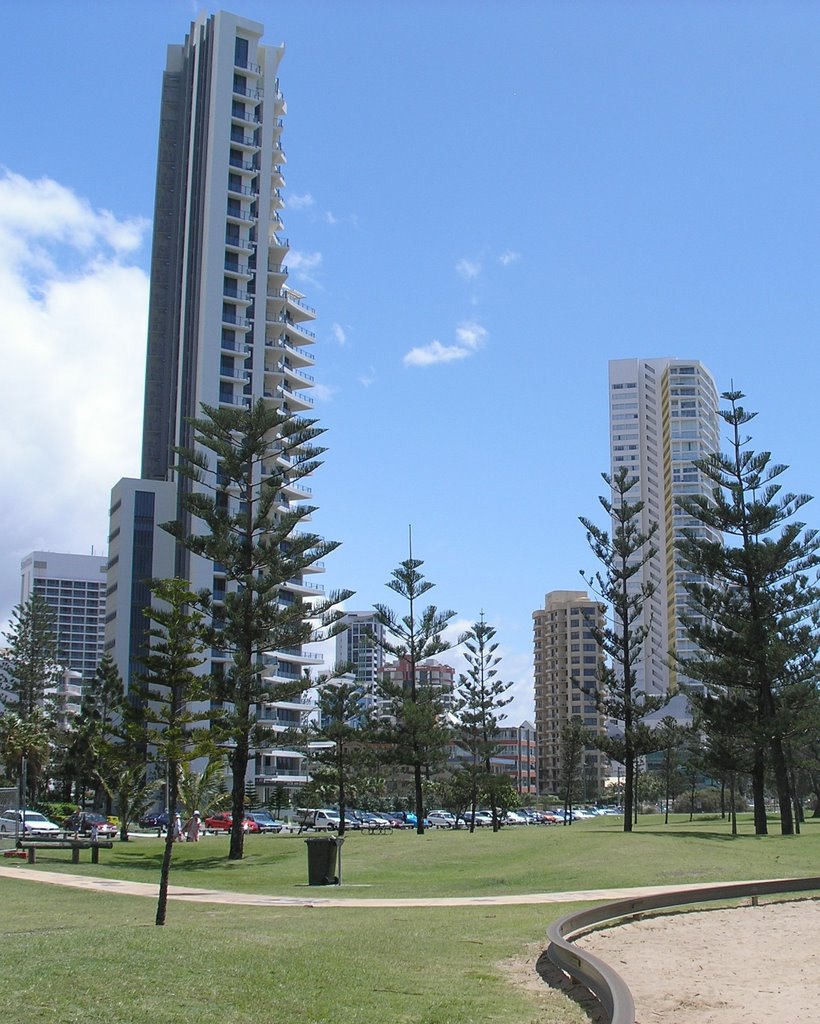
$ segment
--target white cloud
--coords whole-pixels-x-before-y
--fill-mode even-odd
[[[287,259],[288,270],[299,280],[319,287],[314,273],[322,266],[322,252],[303,253],[293,249],[288,252]]]
[[[456,263],[455,268],[458,275],[467,281],[475,279],[481,273],[481,263],[478,261],[473,261],[466,259],[461,259]]]
[[[521,257],[520,253],[512,250],[507,250],[499,256],[499,261],[502,265],[507,266],[514,262],[518,261]]]
[[[404,366],[422,367],[461,360],[467,358],[484,345],[488,336],[486,329],[478,323],[470,321],[460,324],[456,329],[456,345],[444,345],[436,339],[424,346],[415,347],[405,354],[403,360]]]
[[[369,388],[375,381],[376,377],[375,368],[371,366],[367,372],[359,376],[359,383],[365,388]]]
[[[311,395],[321,402],[331,400],[337,390],[335,387],[317,383],[316,382],[310,391]]]
[[[465,358],[471,353],[468,349],[458,346],[444,346],[438,340],[434,340],[428,345],[411,349],[403,358],[404,365],[420,367],[455,361]]]
[[[105,553],[108,524],[109,490],[120,476],[138,475],[147,316],[148,276],[125,258],[141,244],[147,225],[143,220],[119,220],[107,211],[94,209],[86,200],[48,178],[32,181],[7,172],[0,177],[0,307],[3,311],[0,351],[6,382],[0,426],[0,473],[4,482],[0,535],[0,622],[19,599],[19,560],[31,549]]]
[[[330,211],[326,211],[325,215],[325,219],[326,223],[332,226],[336,225],[338,222],[338,220],[334,214]]]
[[[345,346],[347,339],[347,335],[343,327],[335,321],[331,326],[331,332],[335,340],[339,346]]]
[[[465,322],[456,328],[456,335],[458,342],[462,345],[474,350],[480,347],[485,343],[487,336],[487,332],[485,328],[476,322]]]
[[[315,199],[309,192],[302,195],[288,195],[286,202],[286,208],[293,210],[301,210],[315,205]]]

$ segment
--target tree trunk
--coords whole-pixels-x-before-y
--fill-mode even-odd
[[[768,833],[765,803],[765,762],[762,748],[756,743],[752,773],[752,783],[755,831],[755,835],[767,835]]]
[[[233,775],[232,786],[232,823],[230,837],[229,860],[242,860],[244,855],[244,832],[243,827],[245,804],[244,782],[249,760],[249,745],[247,733],[243,732],[241,736],[237,735],[235,748],[232,754],[231,761]]]
[[[424,809],[423,798],[422,775],[422,766],[419,764],[414,764],[414,778],[415,800],[417,823],[417,834],[424,835]]]
[[[168,798],[168,824],[162,862],[158,900],[155,924],[159,926],[165,925],[166,915],[168,886],[175,835],[175,828],[174,823],[178,797],[178,773],[176,764],[172,761],[168,767],[169,775]]]
[[[781,823],[781,835],[794,835],[794,824],[792,812],[792,804],[787,765],[781,737],[776,735],[771,738],[770,745],[773,772],[777,789]]]

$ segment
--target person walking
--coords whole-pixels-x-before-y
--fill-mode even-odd
[[[185,828],[186,842],[198,842],[200,837],[201,829],[201,818],[200,813],[197,809],[186,824]]]

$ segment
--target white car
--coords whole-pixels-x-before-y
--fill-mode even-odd
[[[454,828],[456,825],[456,819],[453,814],[444,810],[434,810],[429,812],[426,816],[431,826],[443,828]]]
[[[61,831],[57,825],[38,812],[28,810],[24,811],[12,810],[7,810],[0,817],[0,833],[22,833],[26,835],[54,835]]]
[[[502,820],[505,825],[525,825],[529,823],[528,819],[525,815],[512,811],[508,811]]]

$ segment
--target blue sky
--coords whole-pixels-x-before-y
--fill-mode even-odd
[[[531,714],[531,614],[548,590],[583,588],[578,569],[594,568],[577,515],[599,518],[600,471],[607,469],[607,360],[668,355],[703,359],[724,391],[733,379],[759,412],[753,444],[792,466],[786,484],[795,491],[817,492],[817,368],[820,140],[820,6],[814,3],[500,2],[238,2],[232,9],[266,24],[265,43],[287,45],[279,76],[287,100],[285,220],[293,283],[317,309],[317,409],[329,451],[313,483],[317,530],[343,544],[328,560],[325,586],[356,589],[350,608],[395,601],[383,585],[406,552],[409,523],[438,605],[455,609],[462,625],[484,615],[498,628],[503,674],[516,683],[512,719]],[[19,559],[32,548],[104,553],[109,489],[120,476],[138,475],[147,284],[160,87],[167,43],[179,43],[202,5],[179,1],[41,3],[3,6],[0,45],[0,310],[5,399],[0,417],[0,622],[19,597]],[[806,509],[808,522],[820,523],[820,505]]]

